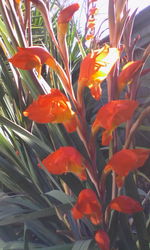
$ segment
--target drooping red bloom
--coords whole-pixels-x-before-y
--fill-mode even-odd
[[[104,170],[106,172],[111,170],[115,171],[116,174],[122,176],[127,176],[129,173],[130,172],[142,166],[148,158],[150,155],[150,150],[148,149],[139,148],[137,149],[123,149],[114,154],[110,160],[109,161]]]
[[[96,50],[93,51],[86,56],[83,60],[81,64],[80,69],[78,84],[78,91],[81,92],[81,91],[84,87],[88,87],[91,91],[91,95],[97,100],[100,98],[100,94],[101,92],[99,90],[99,95],[95,94],[98,88],[100,88],[100,84],[105,80],[109,73],[112,68],[118,59],[119,57],[119,50],[116,48],[111,48],[107,45],[106,45],[100,49]]]
[[[123,195],[120,196],[114,199],[109,203],[109,207],[112,209],[117,211],[120,212],[128,214],[131,214],[139,212],[143,210],[143,208],[139,202],[130,197]]]
[[[75,12],[79,9],[80,5],[77,3],[75,3],[67,7],[60,11],[58,18],[58,23],[68,23],[72,18]]]
[[[46,64],[53,68],[52,69],[56,70],[57,66],[57,62],[56,61],[50,54],[47,50],[39,46],[31,46],[33,47],[23,48],[18,48],[18,51],[12,58],[8,59],[14,66],[23,70],[30,70],[34,68],[37,70],[39,77],[41,74],[41,68],[43,64]]]
[[[39,96],[37,100],[33,101],[33,103],[23,112],[24,116],[25,116],[34,121],[38,123],[63,123],[66,128],[68,132],[72,132],[76,130],[76,123],[75,112],[71,109],[71,105],[68,99],[60,90],[56,89],[51,89],[49,94]]]
[[[96,233],[94,238],[101,250],[110,250],[110,240],[108,234],[103,230],[98,230]]]
[[[79,152],[78,150],[73,147],[69,146],[64,146],[66,147],[61,147],[57,150],[46,157],[42,162],[42,163],[51,174],[59,175],[65,173],[71,172],[78,176],[81,180],[86,180],[86,173],[85,171],[86,165],[85,161],[83,157]]]
[[[139,149],[124,149],[114,154],[105,167],[104,170],[105,173],[112,170],[117,174],[117,179],[116,179],[118,186],[122,186],[124,181],[124,177],[126,177],[129,173],[130,172],[138,168],[143,166],[143,165],[150,155],[150,150],[141,148],[142,149],[138,148]]]
[[[118,93],[119,93],[123,90],[126,85],[132,83],[133,78],[137,72],[141,67],[143,65],[143,61],[139,60],[135,61],[131,61],[126,64],[123,68],[118,78],[117,85],[118,89]]]
[[[90,189],[83,189],[80,193],[78,197],[77,201],[75,205],[72,209],[72,214],[75,220],[76,219],[80,219],[85,216],[90,219],[92,223],[96,225],[100,223],[101,222],[102,212],[101,204],[100,204],[94,191]]]
[[[98,112],[96,116],[96,118],[92,126],[92,133],[95,134],[99,129],[101,127],[105,129],[102,136],[102,144],[104,145],[108,145],[112,137],[112,133],[116,127],[117,128],[121,123],[127,122],[125,121],[130,120],[134,112],[138,105],[138,102],[133,100],[114,100],[104,105]]]

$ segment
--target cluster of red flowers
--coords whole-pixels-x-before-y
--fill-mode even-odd
[[[77,120],[77,115],[71,106],[69,99],[58,89],[51,89],[49,94],[42,95],[32,102],[22,114],[32,120],[39,123],[62,123],[68,132],[72,132],[76,131],[78,125]],[[83,60],[81,64],[78,82],[78,86],[77,93],[82,94],[85,87],[89,88],[93,97],[98,101],[101,95],[101,89],[100,84],[104,81],[119,58],[121,52],[116,48],[112,48],[108,45],[104,45],[101,49],[91,51]],[[102,107],[98,112],[91,128],[92,135],[95,135],[101,127],[105,129],[102,135],[102,144],[107,145],[111,142],[113,131],[121,124],[131,119],[134,112],[138,106],[137,102],[133,100],[113,100]],[[46,157],[39,165],[39,167],[44,166],[50,174],[58,175],[70,172],[74,173],[78,177],[83,181],[87,179],[88,165],[86,161],[79,151],[73,147],[69,146],[61,147],[51,154]],[[142,149],[124,149],[114,154],[107,164],[104,169],[104,175],[110,171],[114,171],[116,175],[116,180],[118,187],[122,187],[125,177],[132,171],[142,166],[150,154],[150,150]],[[47,64],[55,71],[61,73],[58,69],[58,63],[50,53],[45,48],[33,46],[26,48],[18,48],[18,52],[9,60],[13,65],[21,69],[26,70],[36,69],[39,77],[41,76],[41,68],[43,64]],[[88,218],[94,225],[98,225],[102,223],[102,207],[96,194],[92,189],[83,189],[78,196],[77,201],[72,210],[72,216],[76,219]],[[129,197],[123,195],[114,199],[109,203],[108,208],[121,212],[129,214],[141,211],[143,209],[138,202]],[[127,84],[131,83],[134,75],[140,68],[144,62],[136,60],[125,65],[118,78],[118,93],[120,93]],[[68,23],[71,19],[74,13],[79,8],[79,4],[73,4],[60,12],[58,20],[58,28],[60,33],[58,39],[61,44],[62,36],[65,35]],[[94,16],[97,10],[94,1],[90,0],[89,3],[89,13],[88,28],[90,32],[86,39],[92,38],[95,25],[95,21]],[[109,249],[109,238],[107,232],[101,229],[96,232],[95,239],[102,250]]]

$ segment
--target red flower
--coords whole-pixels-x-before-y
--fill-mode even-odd
[[[138,105],[138,102],[133,100],[114,100],[104,105],[98,112],[96,116],[96,118],[92,126],[92,133],[94,134],[98,131],[100,127],[105,128],[105,130],[102,137],[102,144],[104,145],[108,145],[112,137],[112,133],[116,127],[118,127],[120,124],[125,122],[131,118],[134,112]]]
[[[131,214],[142,211],[143,209],[143,208],[140,203],[130,197],[122,195],[114,199],[109,203],[109,207],[114,210],[116,210],[116,211],[128,214]]]
[[[67,7],[60,11],[58,18],[58,24],[61,23],[68,23],[72,18],[72,17],[77,10],[79,9],[80,5],[77,3],[75,3]]]
[[[96,233],[94,238],[101,250],[110,250],[110,240],[107,233],[106,232],[102,230],[98,230]]]
[[[123,90],[126,85],[132,83],[133,79],[133,78],[137,72],[141,67],[143,64],[144,63],[140,60],[136,61],[132,61],[127,63],[123,68],[118,78],[118,82],[117,83],[118,87],[118,91],[119,93]]]
[[[115,153],[109,161],[104,170],[106,172],[110,170],[116,171],[115,172],[116,174],[122,176],[127,176],[129,173],[130,172],[142,166],[144,163],[148,158],[150,154],[150,150],[146,149],[124,149],[120,151],[116,153]]]
[[[106,44],[103,48],[96,50],[93,51],[86,56],[83,60],[81,64],[80,69],[79,78],[78,91],[81,92],[84,87],[86,87],[90,88],[92,96],[97,100],[100,98],[100,92],[99,90],[99,95],[95,95],[96,90],[93,90],[96,88],[97,90],[99,86],[100,88],[100,83],[101,83],[105,80],[113,66],[115,64],[119,57],[119,52],[117,48],[111,48],[107,45]]]
[[[56,89],[51,89],[51,92],[48,94],[39,96],[37,100],[33,101],[33,103],[23,112],[24,116],[26,116],[30,119],[36,122],[41,123],[63,123],[66,128],[68,132],[72,132],[76,130],[76,122],[75,113],[72,111],[70,102],[67,98],[60,90]]]
[[[18,51],[12,58],[8,59],[14,66],[23,70],[30,70],[34,68],[37,70],[39,77],[41,74],[41,70],[42,64],[47,64],[55,70],[57,69],[57,63],[56,61],[50,54],[47,50],[41,47],[37,46],[32,46],[34,47],[22,48],[18,48]]]
[[[124,149],[120,151],[116,153],[115,153],[109,161],[107,165],[105,166],[104,171],[106,173],[109,171],[114,170],[117,175],[117,179],[116,179],[118,186],[122,186],[123,185],[124,177],[126,177],[129,173],[130,172],[138,168],[143,166],[143,165],[150,155],[150,150],[146,149]]]
[[[77,202],[73,208],[72,209],[72,214],[75,220],[76,219],[80,219],[84,216],[88,217],[91,221],[92,223],[96,225],[100,223],[101,221],[102,213],[101,206],[94,191],[90,189],[83,189],[80,193],[78,197]]]
[[[65,173],[71,172],[77,175],[81,180],[85,180],[86,178],[86,174],[85,170],[86,166],[85,161],[82,155],[74,148],[70,146],[65,146],[67,147],[61,147],[57,150],[51,154],[46,157],[42,162],[42,163],[51,174],[54,174],[59,175]]]

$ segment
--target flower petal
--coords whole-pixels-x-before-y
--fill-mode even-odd
[[[101,96],[102,92],[101,86],[99,85],[95,85],[94,87],[93,85],[91,89],[90,87],[90,91],[92,96],[95,100],[99,100]]]
[[[123,195],[121,196],[120,196],[112,200],[109,205],[110,208],[119,212],[125,213],[127,214],[131,214],[142,211],[143,209],[143,208],[139,202],[135,200],[130,197]]]
[[[112,132],[116,127],[130,119],[131,119],[132,116],[134,112],[138,105],[138,102],[133,100],[114,100],[104,105],[98,112],[96,116],[96,118],[92,126],[92,133],[95,134],[101,126],[107,130]]]
[[[25,70],[29,70],[34,68],[40,65],[41,65],[41,61],[39,57],[37,55],[33,55],[29,53],[18,53],[16,54],[12,57],[13,58],[8,59],[10,63],[11,62],[15,67]]]
[[[106,45],[100,49],[96,50],[94,50],[85,57],[81,63],[79,77],[78,86],[79,90],[86,86],[87,87],[92,88],[99,85],[101,82],[105,80],[109,73],[112,68],[118,59],[119,57],[119,50],[116,48],[111,48],[107,45]]]
[[[65,147],[61,147],[57,150],[51,154],[46,157],[42,162],[42,163],[50,173],[58,175],[61,174],[69,172],[71,172],[77,175],[81,180],[85,180],[86,179],[86,175],[85,170],[86,166],[85,161],[83,157],[76,149],[72,147],[67,146]]]
[[[47,50],[41,47],[37,46],[31,46],[33,47],[23,48],[18,47],[18,52],[11,58],[7,60],[12,63],[14,66],[23,70],[30,70],[34,68],[38,71],[38,75],[40,76],[40,75],[42,64],[46,63],[47,64],[54,70],[58,69],[57,68],[57,63],[56,61],[50,54]]]
[[[110,240],[108,234],[103,230],[98,230],[96,233],[94,238],[101,250],[110,250]]]
[[[114,170],[117,175],[122,176],[127,176],[129,173],[130,172],[142,166],[146,160],[147,160],[150,154],[150,150],[144,149],[124,149],[114,154],[105,167],[104,170],[105,174],[109,169]]]
[[[58,24],[61,23],[67,23],[71,20],[74,13],[79,9],[80,5],[77,3],[75,3],[67,7],[60,11],[58,18]]]
[[[141,67],[143,65],[143,61],[139,60],[137,61],[131,61],[126,64],[123,68],[118,78],[118,79],[117,83],[118,89],[119,94],[124,88],[127,84],[131,83],[133,78],[137,72]]]
[[[109,144],[112,139],[112,131],[106,130],[102,133],[102,145],[109,145]]]
[[[74,119],[75,113],[72,111],[70,103],[66,96],[59,90],[57,89],[51,89],[51,92],[48,94],[39,96],[37,100],[33,101],[33,103],[29,105],[29,107],[23,112],[24,116],[26,116],[30,119],[36,122],[41,123],[60,123],[71,122],[71,132],[76,129],[76,120]]]
[[[101,206],[94,191],[90,189],[83,189],[80,193],[79,195],[76,203],[72,210],[72,214],[75,219],[79,219],[84,216],[88,217],[91,221],[92,223],[96,225],[100,223],[102,215]]]

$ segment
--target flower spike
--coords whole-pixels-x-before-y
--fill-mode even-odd
[[[80,219],[84,216],[85,216],[90,219],[92,223],[96,225],[100,223],[101,222],[102,214],[102,210],[101,205],[99,202],[95,193],[92,189],[83,189],[79,194],[77,201],[75,205],[72,209],[72,214],[75,220],[76,219]]]
[[[84,159],[82,155],[74,148],[70,146],[65,146],[67,147],[61,147],[57,150],[51,154],[46,157],[42,162],[42,163],[51,174],[59,175],[65,173],[71,172],[78,176],[81,180],[86,180],[86,171],[85,173],[86,164]]]
[[[46,95],[43,95],[39,96],[37,100],[33,101],[33,103],[23,112],[24,116],[25,116],[34,121],[38,123],[63,123],[66,128],[68,132],[72,132],[76,130],[76,123],[75,112],[71,109],[71,105],[68,99],[67,98],[60,90],[56,89],[51,89],[50,93]]]

